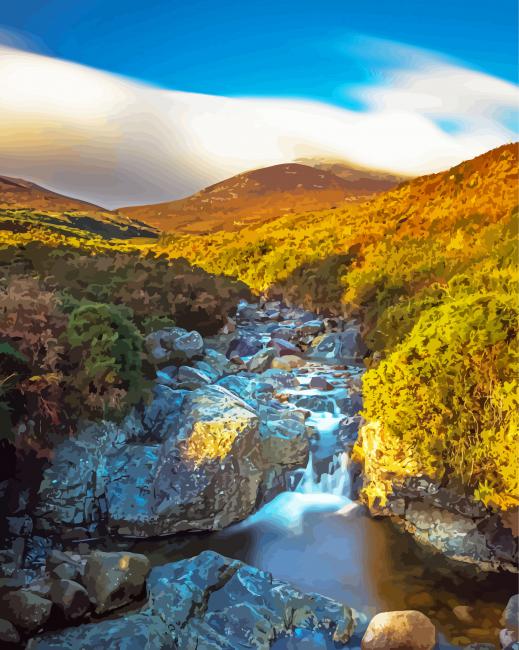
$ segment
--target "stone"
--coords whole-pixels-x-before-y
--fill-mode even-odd
[[[152,396],[152,401],[148,405],[144,407],[142,415],[142,424],[143,430],[139,442],[161,442],[168,437],[175,434],[179,427],[181,408],[184,398],[187,393],[185,390],[174,390],[168,386],[158,385],[153,387]]]
[[[180,388],[190,390],[194,390],[203,386],[211,384],[211,379],[206,373],[201,370],[187,366],[180,366],[177,378]]]
[[[298,337],[316,336],[324,330],[324,325],[322,321],[318,320],[309,320],[302,325],[297,327],[295,331]]]
[[[305,416],[301,411],[289,410],[277,410],[270,407],[261,407],[259,411],[260,421],[260,431],[262,443],[262,454],[266,467],[278,464],[289,467],[302,467],[307,465],[309,450],[309,442],[306,432]]]
[[[80,584],[72,580],[66,579],[61,579],[53,582],[50,591],[50,597],[52,601],[59,609],[67,620],[74,621],[84,616],[91,606],[89,595],[86,589]]]
[[[514,645],[518,640],[519,636],[516,630],[510,629],[501,629],[499,633],[499,640],[502,648],[506,650],[511,650]]]
[[[51,576],[58,579],[63,580],[72,580],[76,579],[79,575],[79,571],[77,567],[69,563],[62,563],[54,567],[51,571]]]
[[[8,531],[11,536],[16,537],[27,537],[31,535],[33,528],[33,523],[31,517],[27,515],[22,515],[24,516],[7,517],[7,521]]]
[[[429,592],[422,591],[411,595],[406,599],[406,604],[411,608],[429,609],[435,606],[435,600]]]
[[[150,571],[150,563],[147,557],[138,553],[117,552],[107,553],[95,550],[89,557],[86,564],[83,578],[83,582],[90,597],[96,604],[95,610],[97,614],[102,614],[125,605],[142,595],[145,589],[146,579]]]
[[[43,626],[48,619],[50,615],[52,604],[50,600],[43,598],[29,590],[25,589],[8,592],[1,597],[0,602],[0,617],[9,621],[17,628],[27,633],[33,632]]]
[[[0,619],[0,644],[5,644],[7,645],[12,644],[16,644],[20,643],[20,636],[18,632],[14,626],[10,621],[4,619]]]
[[[288,371],[304,366],[305,364],[304,360],[298,356],[292,355],[286,355],[280,357],[274,358],[271,365],[272,368],[277,369]]]
[[[277,355],[275,350],[266,348],[259,351],[247,362],[247,368],[249,372],[260,373],[265,371],[270,368]]]
[[[311,388],[326,391],[334,390],[334,386],[324,377],[319,375],[317,376],[313,376],[310,381],[309,386]]]
[[[469,606],[465,605],[459,605],[454,607],[452,611],[456,618],[463,623],[469,625],[473,625],[475,621],[473,616],[474,612],[473,608]]]
[[[427,616],[420,612],[412,610],[379,613],[371,620],[362,639],[361,650],[433,650],[436,642],[436,634],[435,627]]]
[[[203,338],[198,332],[194,331],[189,332],[182,328],[174,327],[156,331],[149,334],[145,339],[145,347],[147,351],[150,362],[156,365],[160,365],[175,362],[182,362],[199,357],[203,354],[204,346]]]
[[[270,574],[210,551],[205,551],[196,557],[153,568],[148,581],[153,608],[166,621],[179,648],[190,650],[198,648],[220,650],[251,649],[268,650],[275,638],[296,628],[310,630],[322,630],[332,637],[335,633],[340,643],[347,643],[355,630],[355,620],[350,608],[317,594],[303,594],[286,583],[275,579]]]
[[[330,363],[340,364],[359,363],[367,353],[367,349],[364,343],[358,327],[350,326],[343,332],[337,332],[327,333],[314,339],[314,340],[306,352],[307,357],[314,360],[326,361]]]
[[[283,339],[273,338],[269,341],[268,346],[274,348],[280,356],[284,356],[288,355],[293,356],[302,356],[302,351],[294,344],[289,341]]]
[[[503,613],[502,618],[502,624],[511,629],[519,629],[519,594],[515,594],[510,597]]]
[[[227,350],[226,356],[230,359],[235,356],[244,357],[252,356],[262,348],[262,344],[259,338],[251,335],[240,334],[232,340]]]
[[[139,650],[176,650],[177,646],[171,638],[168,628],[159,616],[145,613],[138,613],[90,624],[86,624],[34,637],[27,646],[27,650]]]

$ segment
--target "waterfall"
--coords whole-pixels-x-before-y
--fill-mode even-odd
[[[312,453],[310,453],[307,466],[295,488],[295,492],[306,494],[330,494],[336,496],[349,498],[351,489],[349,470],[349,457],[346,451],[333,456],[329,464],[328,471],[323,473],[318,478],[314,470]]]

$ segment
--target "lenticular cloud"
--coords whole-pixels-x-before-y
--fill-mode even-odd
[[[5,46],[0,49],[0,174],[26,178],[60,192],[109,207],[166,200],[183,196],[244,170],[313,155],[341,157],[355,164],[412,175],[438,171],[516,138],[507,118],[518,106],[519,91],[514,85],[413,48],[384,42],[384,54],[391,52],[390,62],[373,83],[354,88],[345,84],[344,92],[363,100],[364,110],[353,111],[313,101],[272,98],[230,98],[165,90],[80,65]],[[376,60],[380,41],[365,39],[361,48],[350,50],[348,56],[370,55]]]

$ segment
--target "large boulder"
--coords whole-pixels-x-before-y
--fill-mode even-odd
[[[260,338],[252,335],[240,334],[230,342],[226,355],[229,359],[236,356],[243,357],[249,357],[253,355],[263,347]]]
[[[347,643],[355,628],[354,616],[349,608],[332,600],[316,594],[304,594],[285,583],[274,579],[270,574],[207,550],[195,558],[161,566],[153,569],[148,580],[153,611],[159,612],[170,628],[171,633],[179,648],[186,650],[204,649],[234,650],[238,648],[260,650],[267,650],[278,636],[299,629],[320,630],[342,643]]]
[[[173,327],[156,331],[149,334],[145,340],[145,345],[148,355],[149,361],[156,365],[161,365],[176,362],[182,363],[194,358],[198,358],[202,356],[204,349],[204,342],[202,337],[198,332],[194,331],[189,332],[182,328],[177,327]]]
[[[148,613],[139,613],[95,623],[82,625],[38,636],[30,640],[26,650],[172,650],[176,650],[177,646],[172,639],[167,626],[159,616]]]
[[[377,614],[370,622],[362,640],[362,650],[433,650],[436,643],[436,633],[434,625],[427,616],[420,612],[413,610],[396,611]]]
[[[356,363],[360,362],[367,353],[367,349],[357,326],[349,326],[344,332],[333,332],[324,334],[315,338],[307,350],[306,355],[309,359],[328,362],[334,364],[343,364]]]
[[[53,582],[50,591],[50,597],[52,601],[62,613],[65,619],[72,621],[83,617],[90,608],[90,599],[87,591],[81,584],[69,579],[61,579]]]
[[[142,595],[145,589],[146,579],[150,571],[150,563],[147,557],[136,553],[118,552],[108,553],[96,551],[88,557],[83,578],[83,582],[91,599],[95,602],[97,614],[102,614],[125,605]]]
[[[304,413],[296,410],[280,409],[265,406],[260,408],[259,413],[261,423],[260,430],[262,445],[262,453],[265,465],[269,467],[277,464],[281,464],[287,467],[299,467],[307,465],[309,450],[309,446]]]
[[[25,589],[13,591],[5,593],[0,599],[0,618],[7,620],[18,629],[26,633],[32,632],[40,628],[48,619],[51,613],[52,603],[50,600],[43,598],[37,594]]]

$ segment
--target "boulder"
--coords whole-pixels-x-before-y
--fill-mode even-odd
[[[177,646],[173,641],[166,625],[159,616],[146,613],[138,613],[96,623],[82,625],[34,637],[27,646],[27,650],[100,650],[104,649],[117,650],[176,650]]]
[[[247,368],[249,372],[260,373],[265,371],[270,368],[277,355],[275,350],[266,348],[261,350],[254,354],[247,364]]]
[[[310,381],[309,386],[311,388],[326,391],[334,390],[334,386],[323,376],[317,375],[319,376],[313,376]]]
[[[436,633],[434,625],[426,615],[414,610],[379,613],[370,622],[362,639],[361,650],[433,650],[436,643]]]
[[[282,339],[277,338],[273,338],[269,341],[268,346],[274,348],[280,356],[290,355],[293,356],[302,356],[302,351],[297,346],[289,341]]]
[[[125,605],[142,595],[145,589],[146,579],[150,571],[150,564],[147,557],[138,553],[116,552],[108,553],[95,551],[88,557],[83,578],[83,582],[91,599],[95,602],[96,606],[95,610],[97,614],[102,614]]]
[[[511,629],[515,629],[519,631],[519,594],[515,594],[509,598],[508,602],[502,616],[502,622],[507,628]]]
[[[260,430],[263,456],[265,465],[270,466],[278,464],[289,467],[303,467],[307,465],[309,450],[309,443],[306,431],[305,416],[301,411],[283,409],[279,410],[266,406],[259,409],[260,423]]]
[[[178,383],[180,388],[190,390],[194,390],[203,386],[211,384],[211,379],[206,373],[199,369],[186,366],[180,366],[177,378]]]
[[[206,348],[204,354],[203,361],[213,368],[214,372],[218,373],[219,377],[221,377],[233,371],[228,359],[225,355],[212,348]]]
[[[327,333],[314,339],[306,352],[306,356],[313,360],[324,361],[334,364],[343,364],[356,363],[360,362],[367,353],[367,349],[364,343],[358,327],[350,326],[344,331]]]
[[[142,424],[140,437],[135,436],[135,440],[141,442],[161,442],[178,431],[180,420],[181,407],[187,392],[186,390],[174,389],[167,386],[158,385],[153,388],[152,395],[152,400],[148,405],[144,407],[142,414]]]
[[[229,359],[236,356],[243,357],[248,357],[253,355],[263,347],[260,339],[251,335],[240,334],[240,335],[234,338],[229,345],[226,355]]]
[[[2,647],[7,646],[18,644],[20,641],[20,636],[18,632],[14,626],[10,621],[4,619],[0,619],[0,644],[2,644]]]
[[[298,382],[296,378],[289,370],[278,368],[272,368],[262,373],[262,381],[271,385],[276,390],[284,388],[291,388],[297,386]]]
[[[198,332],[194,331],[189,332],[182,328],[177,327],[173,327],[156,331],[149,334],[145,339],[145,345],[148,355],[149,361],[156,365],[160,365],[175,362],[184,362],[191,359],[199,357],[203,354],[204,346],[203,338]]]
[[[233,650],[237,648],[261,650],[268,650],[275,638],[294,629],[321,630],[331,638],[335,633],[336,640],[346,644],[355,629],[354,615],[349,608],[332,600],[316,594],[304,594],[266,573],[235,560],[231,560],[211,551],[205,551],[196,557],[154,568],[148,581],[153,607],[167,623],[178,647],[187,650],[199,648],[219,650]]]
[[[301,357],[293,355],[286,355],[280,357],[274,358],[271,365],[272,368],[282,370],[288,371],[304,366],[305,364],[304,360]]]
[[[41,627],[48,619],[50,615],[52,604],[50,600],[43,598],[29,590],[23,589],[11,591],[3,595],[0,600],[0,617],[7,620],[20,630],[26,633],[32,632]]]
[[[81,585],[74,581],[67,579],[53,581],[50,591],[50,597],[53,602],[63,614],[66,619],[72,621],[83,617],[90,608],[90,599],[87,590]]]
[[[302,325],[298,326],[295,331],[298,338],[312,336],[316,336],[324,330],[324,325],[322,321],[318,320],[309,320]]]

